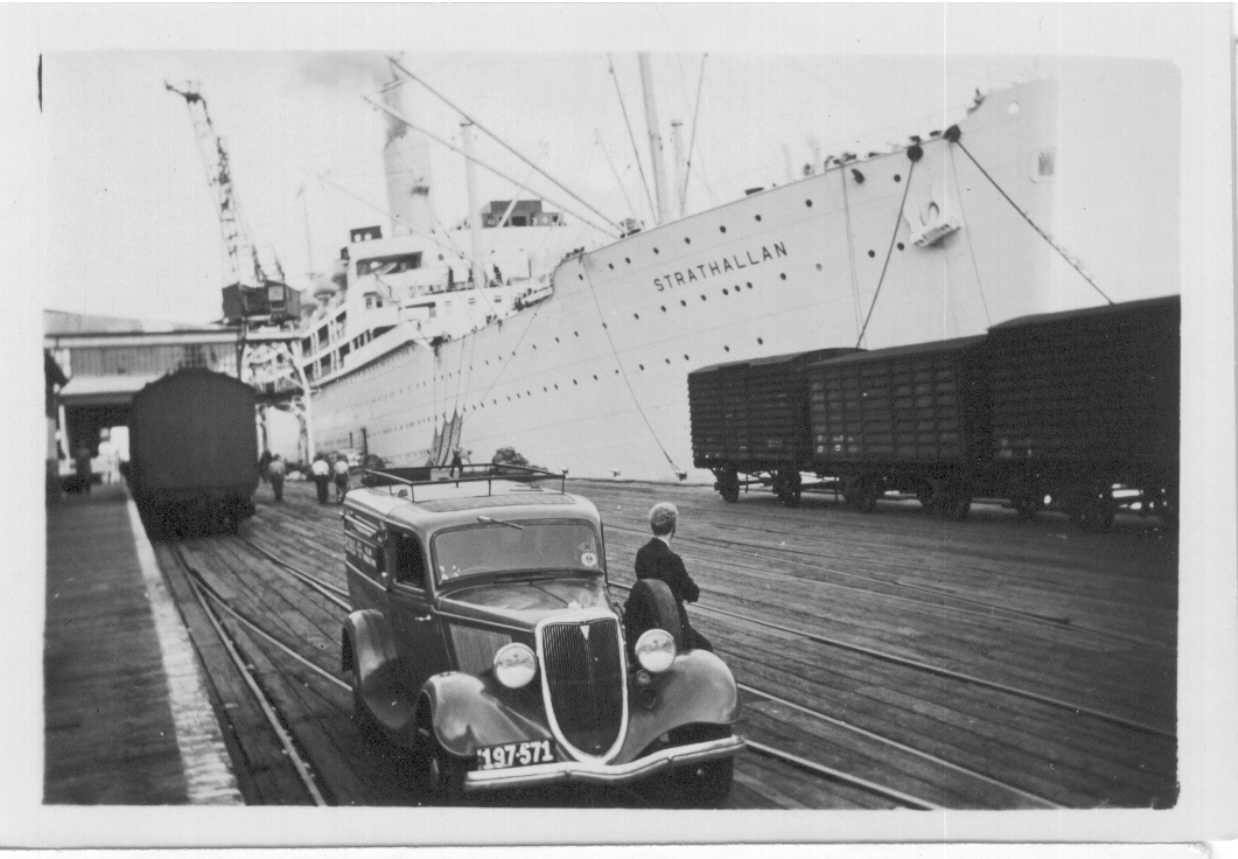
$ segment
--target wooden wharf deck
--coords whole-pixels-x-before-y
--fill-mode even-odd
[[[704,594],[688,613],[732,667],[745,692],[741,732],[828,767],[952,808],[1165,806],[1176,800],[1175,677],[1177,572],[1175,535],[1122,516],[1111,534],[1084,534],[1056,515],[1021,522],[1009,511],[979,505],[965,523],[941,521],[905,503],[884,504],[868,516],[811,496],[796,510],[755,493],[730,506],[703,487],[572,481],[567,489],[593,499],[604,517],[610,578],[617,587],[631,583],[634,553],[648,538],[644,515],[655,500],[674,500],[682,515],[675,543]],[[258,515],[243,526],[242,535],[186,542],[185,549],[225,597],[301,645],[301,652],[328,670],[337,670],[338,624],[342,612],[288,579],[256,547],[323,579],[343,584],[342,531],[338,505],[317,505],[310,485],[289,483],[281,506],[260,489]],[[269,669],[299,676],[302,690],[285,694],[298,717],[320,721],[321,757],[354,761],[346,792],[338,801],[372,804],[410,800],[396,764],[350,740],[347,694],[326,690],[269,656]],[[738,765],[732,807],[890,808],[887,801],[744,752]]]

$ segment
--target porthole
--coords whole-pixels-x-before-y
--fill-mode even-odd
[[[901,175],[897,173],[893,175],[893,181],[897,183],[901,182]]]
[[[604,322],[602,324],[603,330],[608,329],[608,323]]]
[[[554,339],[556,343],[560,343],[561,342],[559,337],[557,336],[556,335]]]
[[[642,363],[637,365],[641,371],[642,371],[646,370],[645,369],[645,365]]]
[[[875,252],[873,249],[869,249],[867,252],[868,257],[871,258],[875,258]]]
[[[660,309],[663,313],[667,312],[667,308],[665,305],[661,305]]]
[[[578,338],[579,337],[579,333],[578,331],[574,331],[574,336]]]
[[[745,283],[746,287],[750,290],[754,287],[751,281]]]
[[[757,222],[761,222],[763,220],[761,215],[757,214],[756,216],[755,214],[755,219]]]
[[[537,350],[538,346],[535,343],[530,345],[533,350]]]
[[[725,296],[729,294],[729,290],[727,288],[723,288],[721,293]]]
[[[702,294],[701,293],[700,298],[702,301],[706,301],[707,300],[707,296],[704,294]]]
[[[614,374],[615,375],[620,375],[620,370],[617,368],[613,370]]]
[[[786,274],[784,273],[780,273],[779,276],[780,280],[785,281],[786,279]]]
[[[584,281],[583,274],[578,274],[578,280]]]
[[[597,374],[593,374],[593,377],[594,381],[598,381],[599,379],[598,375]]]
[[[685,354],[684,353],[683,358],[685,361],[689,361],[690,360],[690,356],[687,354]]]
[[[578,381],[575,377],[574,379],[573,377],[572,382],[574,386],[578,385]]]
[[[681,299],[680,304],[682,305],[680,306],[686,307],[686,300]]]
[[[756,341],[758,345],[763,345],[763,338],[759,337],[758,337]]]
[[[905,248],[905,246],[903,242],[898,242],[896,246],[899,251],[903,251]]]
[[[815,264],[815,268],[818,272],[823,270],[823,264],[819,262]]]
[[[639,313],[633,313],[634,319],[638,320],[641,318],[640,317]]]
[[[548,394],[549,390],[547,386],[543,386],[543,392]]]
[[[555,382],[553,386],[555,390],[559,390],[560,388],[558,384],[556,383]]]
[[[671,359],[668,357],[664,359],[664,360],[667,365],[670,365],[671,363]]]
[[[655,255],[659,254],[660,252],[659,248],[655,246],[654,248],[653,246],[653,251]]]
[[[625,257],[625,263],[630,265],[631,263],[631,261],[629,257]]]
[[[614,264],[612,263],[608,263],[608,267],[610,270],[614,270]]]
[[[724,345],[724,351],[729,353],[730,352],[730,348],[729,345]]]
[[[683,242],[687,245],[691,245],[691,241],[690,237],[685,237]]]
[[[724,234],[728,231],[725,225],[723,225],[719,227],[719,231]]]
[[[811,208],[813,205],[813,201],[810,199],[806,199],[805,202],[806,207]]]

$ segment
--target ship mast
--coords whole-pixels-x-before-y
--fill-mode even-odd
[[[678,204],[678,217],[683,218],[686,212],[686,193],[687,189],[685,163],[682,134],[682,120],[675,119],[671,121],[672,146],[674,159],[674,178]]]
[[[638,58],[646,118],[650,142],[650,153],[655,190],[656,208],[655,217],[658,224],[664,223],[668,218],[669,203],[666,182],[663,146],[653,89],[652,73],[649,53],[638,53]]]
[[[483,269],[480,251],[480,214],[477,200],[473,146],[473,124],[471,120],[465,120],[460,123],[462,143],[466,161],[466,183],[468,200],[472,266],[471,286],[476,289],[486,283],[486,275]]]

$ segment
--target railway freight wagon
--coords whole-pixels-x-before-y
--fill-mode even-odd
[[[805,368],[813,361],[857,351],[855,349],[827,349],[712,365],[694,371],[688,376],[690,422],[694,467],[712,470],[717,481],[715,487],[727,501],[736,501],[741,489],[755,484],[771,486],[779,499],[790,506],[798,503],[802,486],[800,471],[808,457],[811,444],[808,422]]]
[[[130,487],[149,530],[156,536],[223,529],[235,530],[240,520],[254,512],[253,496],[258,482],[254,389],[236,379],[204,369],[183,369],[150,383],[135,395],[130,411]]]
[[[812,438],[810,455],[804,466],[842,488],[846,501],[864,513],[872,510],[881,494],[892,490],[914,493],[924,504],[957,519],[967,514],[973,494],[990,483],[987,462],[989,447],[986,376],[978,356],[986,338],[973,337],[872,351],[814,362],[807,366],[808,412]]]
[[[1177,508],[1179,427],[1180,299],[1175,295],[1084,310],[1019,318],[990,328],[984,351],[991,397],[992,467],[1005,493],[1023,513],[1036,510],[1047,496],[1085,528],[1107,529],[1119,503],[1139,502],[1141,512],[1156,512],[1171,521]]]

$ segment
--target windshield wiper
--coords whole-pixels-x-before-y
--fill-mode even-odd
[[[496,519],[492,517],[483,515],[479,515],[476,520],[485,524],[496,524],[514,528],[518,530],[524,530],[524,526],[520,525],[516,523],[503,520]]]

